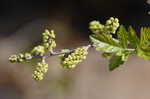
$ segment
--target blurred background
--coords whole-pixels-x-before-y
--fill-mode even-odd
[[[30,64],[12,64],[8,62],[8,58],[10,55],[25,51],[27,51],[37,44],[41,41],[41,34],[44,30],[46,28],[55,30],[57,37],[57,46],[56,50],[63,48],[75,48],[84,45],[88,43],[88,35],[91,33],[88,29],[88,23],[93,20],[100,20],[102,23],[111,16],[120,18],[120,23],[126,26],[131,25],[136,29],[138,33],[141,26],[150,26],[150,17],[147,13],[150,9],[150,1],[142,0],[38,0],[0,0],[0,99],[150,99],[150,62],[146,60],[141,59],[135,56],[131,56],[127,62],[119,68],[110,73],[108,70],[108,61],[101,57],[101,53],[97,52],[93,49],[90,49],[89,54],[86,60],[80,64],[73,70],[65,70],[60,66],[58,57],[51,57],[47,59],[49,66],[49,71],[43,81],[38,83],[32,79],[31,75],[32,73],[32,69]]]

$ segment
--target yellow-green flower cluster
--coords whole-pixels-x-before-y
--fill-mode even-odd
[[[53,30],[50,31],[50,32],[47,30],[46,29],[44,33],[42,33],[43,44],[42,45],[38,45],[33,48],[30,53],[21,54],[23,53],[16,55],[12,55],[9,57],[9,61],[13,63],[15,62],[19,62],[20,63],[25,61],[28,60],[32,59],[34,56],[44,56],[46,51],[46,49],[49,49],[47,50],[51,52],[54,50],[52,49],[56,47],[56,43],[54,39],[55,39],[55,35]]]
[[[114,35],[119,26],[119,22],[118,18],[116,18],[110,17],[110,19],[106,21],[105,28],[105,30],[109,33],[113,33]]]
[[[12,63],[17,62],[18,59],[16,58],[18,58],[17,55],[12,55],[9,57],[9,61]]]
[[[107,20],[105,25],[102,24],[98,21],[94,21],[90,22],[89,27],[89,28],[93,33],[97,34],[98,33],[103,34],[101,33],[109,34],[113,33],[114,34],[115,33],[119,26],[119,22],[118,18],[109,17],[111,18]]]
[[[35,56],[43,56],[45,53],[45,48],[43,46],[39,45],[35,47],[30,51],[32,52],[28,53],[23,53],[25,54],[21,53],[17,55],[12,55],[9,57],[9,61],[13,63],[17,62],[20,63],[25,62],[30,60]]]
[[[64,68],[71,69],[75,67],[76,67],[76,65],[83,61],[85,58],[86,60],[87,53],[88,55],[87,48],[86,47],[83,47],[75,49],[75,51],[71,53],[67,54],[69,55],[65,54],[64,55],[61,59],[61,63],[63,67]]]
[[[32,55],[37,56],[43,56],[45,53],[45,48],[41,45],[37,45],[39,46],[34,47],[31,52]]]
[[[47,30],[46,29],[44,33],[42,33],[43,39],[43,44],[46,49],[48,49],[48,51],[53,52],[53,48],[57,47],[56,46],[55,38],[55,34],[53,30],[50,31],[50,32]]]
[[[16,62],[20,63],[28,61],[32,59],[33,58],[37,58],[37,57],[42,59],[42,62],[38,62],[36,65],[36,66],[35,70],[33,74],[33,78],[38,81],[42,80],[44,76],[44,75],[48,70],[48,65],[45,61],[46,51],[53,52],[53,48],[57,47],[56,46],[55,37],[54,31],[52,29],[50,32],[47,30],[46,29],[44,33],[42,33],[42,39],[43,41],[41,45],[38,45],[33,48],[30,52],[31,53],[27,53],[23,54],[21,53],[17,55],[12,55],[9,57],[9,61],[13,63]]]
[[[102,33],[104,30],[104,25],[100,24],[100,22],[95,20],[95,21],[90,22],[89,28],[92,32],[96,34],[97,33]]]
[[[34,72],[32,76],[34,80],[35,79],[36,81],[40,81],[43,80],[45,72],[46,74],[48,70],[48,64],[44,62],[38,62],[36,65],[35,71]]]
[[[32,55],[29,53],[27,53],[23,54],[21,53],[17,55],[12,55],[9,57],[9,61],[13,63],[17,62],[20,63],[24,62],[30,59],[32,59]]]

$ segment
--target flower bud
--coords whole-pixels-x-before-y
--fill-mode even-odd
[[[13,63],[16,62],[17,62],[17,55],[12,55],[9,57],[9,61]]]
[[[39,81],[43,80],[43,78],[44,74],[40,72],[36,71],[34,71],[34,73],[32,75],[33,79],[37,80],[35,81]]]
[[[27,59],[32,59],[32,55],[29,53],[25,53],[24,55],[25,59],[26,59],[29,60]]]

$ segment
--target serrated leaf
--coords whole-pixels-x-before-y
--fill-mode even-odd
[[[128,32],[128,41],[131,43],[129,44],[135,48],[137,48],[139,44],[140,41],[134,29],[130,26],[129,25]]]
[[[146,28],[142,27],[141,30],[140,42],[139,46],[140,45],[136,50],[137,53],[136,53],[138,56],[147,60],[150,60],[150,28]]]
[[[144,49],[138,48],[137,51],[137,55],[142,58],[148,60],[150,60],[150,48],[146,49]]]
[[[127,32],[124,26],[122,24],[119,28],[118,32],[117,33],[117,38],[118,36],[120,46],[124,47],[122,48],[127,48],[128,46],[127,33]]]
[[[92,36],[90,36],[90,39],[93,44],[93,45],[96,49],[98,51],[103,51],[105,53],[110,53],[107,55],[105,56],[108,56],[112,54],[115,54],[111,57],[109,65],[109,70],[111,71],[118,67],[126,61],[127,61],[129,55],[133,53],[135,50],[128,49],[124,48],[111,45],[107,43],[101,41]]]
[[[123,60],[122,62],[122,57],[120,56],[113,55],[109,61],[109,70],[112,71],[117,68],[125,62]]]
[[[150,28],[146,28],[142,27],[141,30],[140,43],[140,47],[149,47],[150,43]]]
[[[103,42],[98,39],[94,38],[96,37],[90,36],[90,39],[93,44],[93,45],[96,49],[98,51],[102,51],[108,53],[114,53],[118,52],[122,50],[123,50],[125,49],[115,46],[111,45],[107,43]]]
[[[111,45],[119,47],[120,46],[117,40],[115,40],[111,37],[109,35],[101,34],[95,34],[90,36],[92,36],[92,37],[98,40]]]

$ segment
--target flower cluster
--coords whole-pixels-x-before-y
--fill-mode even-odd
[[[46,74],[48,70],[48,64],[45,62],[38,62],[36,65],[36,67],[34,73],[32,75],[33,79],[37,80],[35,81],[39,81],[43,80],[45,72]]]
[[[63,67],[64,68],[71,69],[75,67],[76,67],[76,65],[83,61],[85,58],[86,60],[87,53],[88,55],[87,48],[88,47],[83,47],[75,49],[73,52],[67,54],[63,54],[63,56],[61,56],[61,63]]]
[[[49,50],[47,51],[53,52],[53,48],[57,47],[56,46],[55,37],[54,31],[52,29],[50,32],[47,30],[46,29],[44,33],[42,33],[43,37],[43,46],[47,49]]]
[[[114,34],[118,28],[119,26],[119,22],[118,18],[116,18],[110,17],[110,19],[106,21],[105,28],[105,30],[109,33],[113,33]]]
[[[45,50],[44,46],[40,45],[39,45],[35,47],[34,47],[31,52],[32,55],[37,56],[43,56],[45,54]]]
[[[100,22],[95,20],[95,21],[90,22],[89,29],[92,30],[93,33],[97,34],[98,33],[102,33],[104,30],[104,25],[100,23]]]
[[[17,55],[12,55],[9,57],[9,61],[13,63],[17,62],[20,63],[24,62],[30,59],[32,59],[32,55],[29,53],[27,53],[23,54],[21,53]]]
[[[102,34],[103,33],[108,34],[113,33],[114,34],[118,28],[119,26],[119,22],[118,18],[109,17],[111,18],[107,20],[105,25],[102,24],[98,21],[94,21],[90,22],[89,27],[89,28],[93,33],[97,34],[98,33]]]
[[[42,58],[46,56],[46,54],[45,54],[47,50],[50,52],[51,52],[54,50],[52,49],[56,47],[55,39],[54,41],[55,37],[55,35],[53,30],[50,31],[50,32],[47,30],[46,29],[44,33],[42,33],[42,39],[43,41],[41,45],[38,45],[33,48],[30,52],[31,53],[27,53],[23,54],[21,53],[17,55],[12,55],[9,57],[9,61],[13,63],[17,62],[19,63],[26,62],[34,58],[39,58],[44,59]],[[43,63],[43,59],[42,62],[38,62],[36,65],[36,66],[35,70],[33,74],[33,78],[38,81],[42,80],[44,75],[48,70],[48,64],[45,62],[45,58]]]

